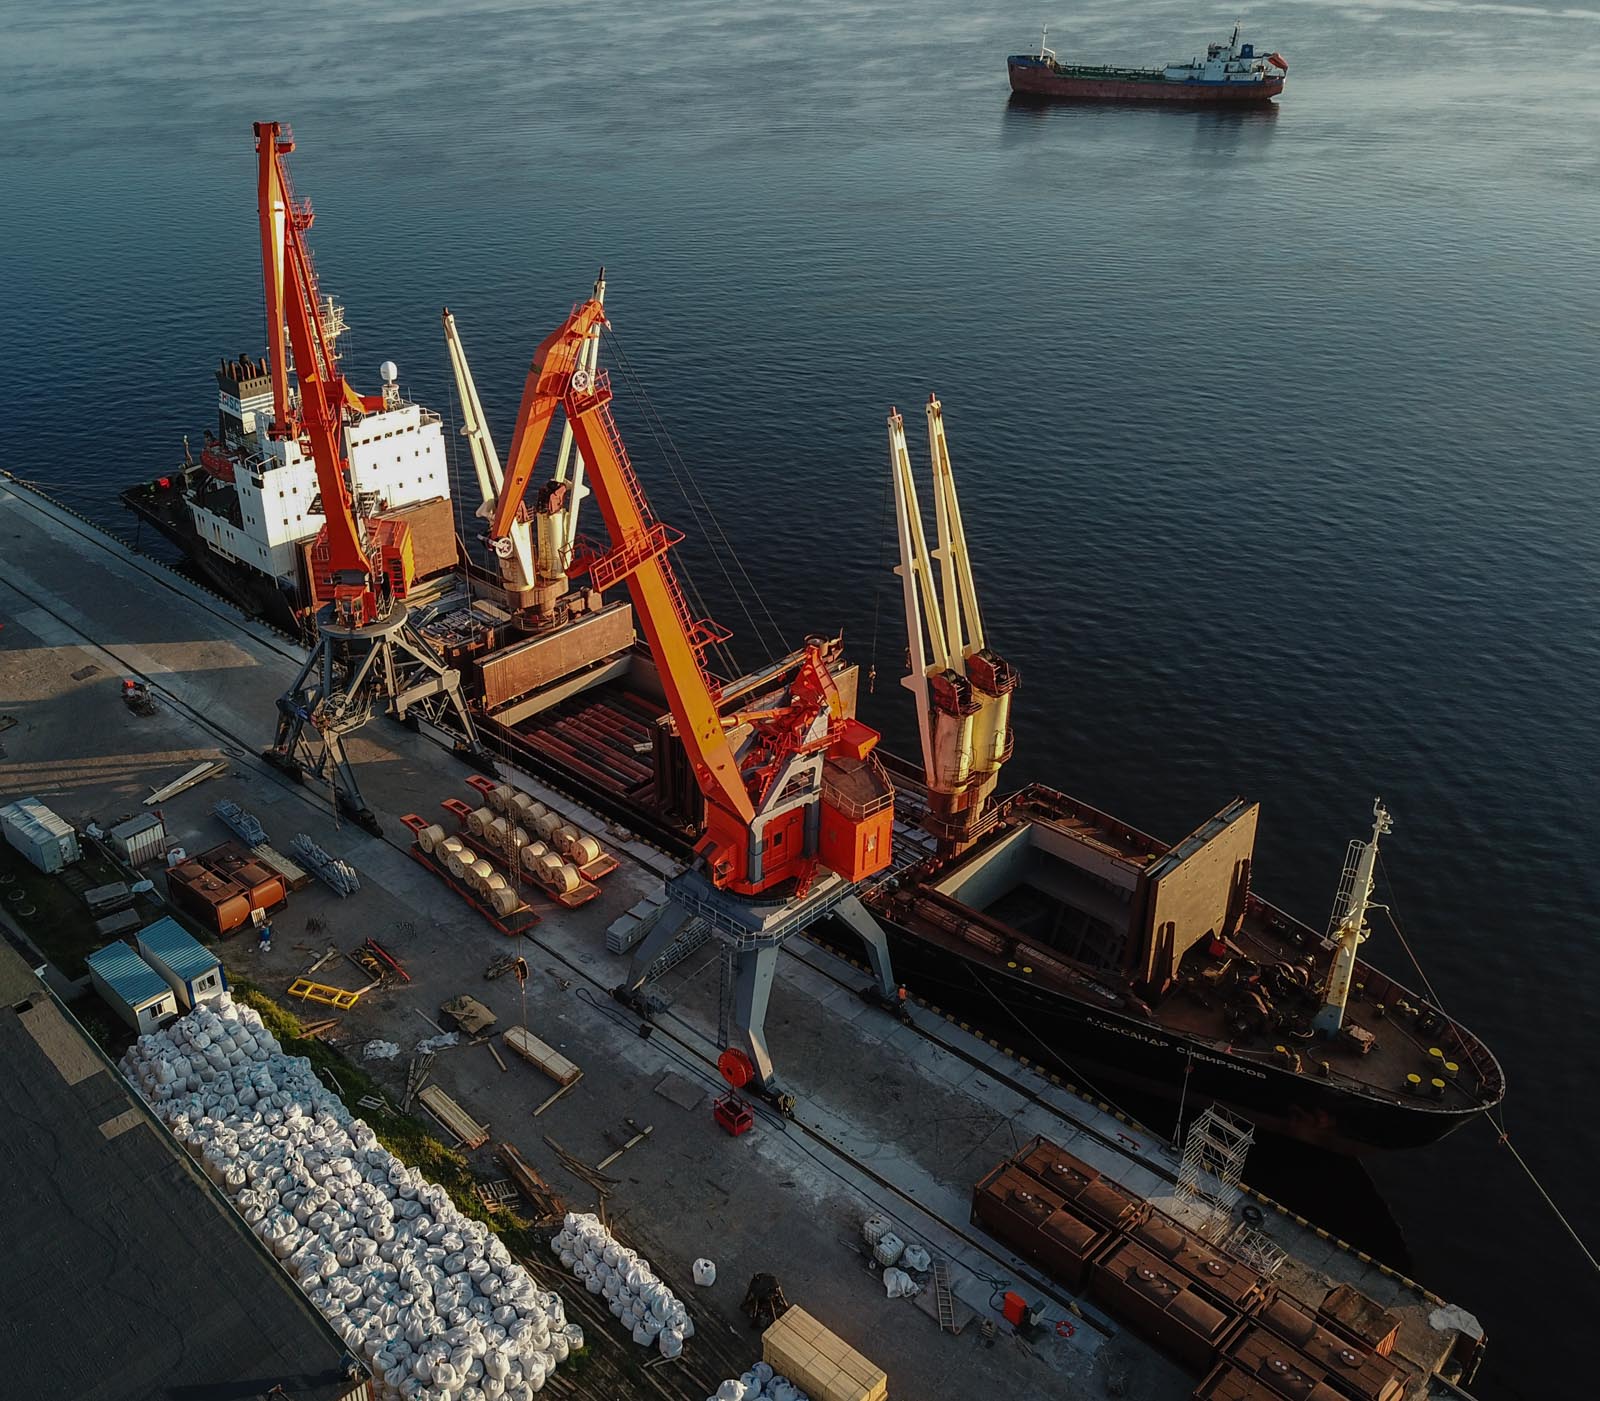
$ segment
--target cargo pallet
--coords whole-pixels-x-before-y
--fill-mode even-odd
[[[448,871],[414,843],[406,849],[412,858],[435,875],[499,932],[509,937],[520,937],[529,933],[534,925],[540,923],[540,916],[526,904],[503,919],[481,901],[469,889],[449,875]],[[401,822],[415,834],[431,824],[416,814],[402,815]]]
[[[513,870],[505,853],[472,834],[466,825],[472,809],[459,799],[450,798],[442,801],[440,805],[458,821],[457,836],[473,851],[496,866],[514,887],[521,884],[533,885],[549,898],[567,909],[575,909],[598,897],[602,893],[598,885],[586,879],[572,892],[559,892],[534,875]],[[582,876],[584,868],[577,868]]]
[[[593,881],[599,880],[617,870],[620,864],[617,858],[602,850],[598,857],[585,865],[576,866],[580,873],[586,880]],[[501,785],[481,775],[469,775],[466,780],[467,784],[484,797],[486,802],[488,795]],[[577,826],[576,822],[569,825]]]

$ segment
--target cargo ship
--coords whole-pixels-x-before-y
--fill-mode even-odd
[[[1228,43],[1210,43],[1205,56],[1152,69],[1061,63],[1042,38],[1038,54],[1011,55],[1007,60],[1012,93],[1029,98],[1105,102],[1155,103],[1218,106],[1239,106],[1269,102],[1283,91],[1288,65],[1280,53],[1257,55],[1254,44],[1241,43],[1237,25]]]
[[[1264,901],[1255,891],[1256,805],[1237,800],[1173,845],[1038,783],[1004,795],[996,785],[1012,748],[1009,711],[1018,676],[983,640],[936,399],[928,411],[940,487],[940,552],[928,552],[897,448],[896,487],[912,676],[923,748],[920,764],[877,751],[894,785],[894,862],[858,891],[887,934],[897,976],[910,990],[1072,1081],[1198,1106],[1214,1100],[1287,1137],[1347,1153],[1426,1145],[1500,1102],[1505,1082],[1493,1055],[1465,1028],[1358,956],[1383,812],[1369,841],[1353,845],[1328,931],[1318,932]],[[457,537],[439,417],[401,398],[393,365],[383,366],[384,391],[343,416],[355,497],[368,520],[408,512],[418,578],[406,601],[419,646],[459,678],[479,747],[691,863],[706,828],[706,803],[670,714],[664,682],[620,582],[576,529],[585,465],[564,438],[554,475],[514,517],[507,548]],[[300,442],[268,437],[262,362],[242,357],[218,369],[220,421],[199,462],[125,493],[127,505],[181,548],[219,591],[302,632],[326,588],[318,498]],[[841,712],[854,716],[861,676],[834,637],[743,675],[728,659],[714,677],[721,707],[759,715],[783,695],[808,654],[825,662]],[[449,313],[445,329],[485,502],[510,500]],[[940,576],[947,594],[941,617],[923,619]],[[437,718],[422,728],[448,744],[458,738]],[[441,515],[437,539],[415,525]],[[704,636],[720,644],[728,635],[706,622]]]
[[[222,359],[214,373],[217,390],[217,429],[206,429],[197,461],[186,437],[182,459],[159,476],[123,490],[122,504],[179,550],[192,574],[246,611],[297,637],[309,635],[318,603],[316,548],[324,523],[314,464],[297,439],[273,439],[266,431],[272,411],[272,380],[267,357]],[[409,527],[419,576],[425,583],[454,571],[459,564],[457,533],[440,415],[404,399],[398,386],[398,367],[384,362],[381,404],[347,421],[344,431],[354,501],[370,520],[403,519]],[[323,307],[323,333],[331,347],[346,327],[342,308],[330,299]]]

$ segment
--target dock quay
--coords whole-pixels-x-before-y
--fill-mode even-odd
[[[274,916],[270,953],[247,928],[216,945],[231,983],[250,982],[305,1019],[337,1019],[328,1037],[398,1104],[407,1093],[407,1058],[362,1060],[371,1041],[409,1047],[434,1033],[441,1005],[465,992],[487,1006],[503,1029],[522,1025],[582,1073],[561,1093],[536,1066],[467,1039],[435,1053],[430,1080],[488,1134],[468,1160],[486,1181],[505,1178],[495,1146],[507,1142],[580,1212],[595,1209],[597,1179],[610,1229],[652,1261],[697,1322],[680,1358],[656,1364],[547,1252],[534,1263],[590,1339],[588,1366],[550,1379],[555,1395],[706,1397],[761,1358],[761,1338],[741,1311],[747,1282],[759,1272],[776,1276],[787,1298],[885,1371],[893,1398],[1129,1396],[1182,1401],[1200,1381],[1087,1296],[1072,1293],[972,1223],[973,1184],[1040,1135],[1142,1200],[1183,1220],[1181,1153],[1145,1129],[923,1004],[902,1024],[859,996],[866,975],[819,944],[796,938],[781,961],[766,1027],[797,1104],[792,1120],[756,1104],[753,1132],[730,1137],[712,1119],[712,1101],[727,1088],[718,1073],[719,957],[714,942],[691,950],[648,986],[660,1009],[647,1021],[610,998],[627,958],[606,952],[607,927],[657,893],[676,860],[533,779],[504,768],[499,777],[594,831],[620,862],[595,899],[571,909],[531,896],[540,920],[508,939],[414,858],[404,816],[468,794],[469,769],[430,739],[385,720],[367,725],[351,742],[382,839],[341,821],[327,794],[295,785],[257,756],[273,729],[276,701],[304,658],[297,645],[22,484],[0,478],[0,712],[16,721],[0,734],[0,799],[35,794],[78,829],[141,813],[150,791],[210,760],[227,769],[159,804],[170,841],[194,853],[227,838],[212,809],[225,798],[255,817],[280,851],[302,834],[358,871],[361,889],[347,898],[314,880]],[[1260,1235],[1274,1247],[1276,1290],[1314,1312],[1335,1285],[1353,1287],[1399,1321],[1393,1356],[1412,1370],[1407,1398],[1466,1396],[1450,1375],[1477,1357],[1483,1332],[1471,1314],[1266,1200],[1247,1195]],[[932,1286],[910,1299],[888,1299],[860,1227],[873,1214],[944,1262],[951,1286],[947,1318]],[[307,972],[327,947],[353,951],[371,937],[402,962],[407,980],[384,979],[345,1009],[289,1002],[287,987],[302,976],[353,991],[365,982],[347,958]],[[8,934],[35,966],[46,961],[45,933],[1,905]],[[46,980],[84,1019],[96,997],[69,967]],[[1006,1292],[1020,1292],[1041,1315],[1039,1326],[1020,1332],[1002,1317]],[[146,684],[156,711],[138,715],[120,701],[125,678]],[[508,952],[527,961],[526,984],[484,970]],[[697,1259],[716,1263],[713,1286],[690,1283]]]

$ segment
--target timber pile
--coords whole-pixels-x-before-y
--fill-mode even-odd
[[[428,1085],[419,1092],[417,1099],[440,1124],[457,1137],[464,1149],[476,1149],[488,1140],[489,1134],[487,1127],[478,1123],[438,1085]]]
[[[503,1142],[497,1146],[496,1156],[509,1173],[512,1181],[535,1210],[533,1221],[536,1226],[564,1219],[567,1208],[564,1200],[511,1143]]]

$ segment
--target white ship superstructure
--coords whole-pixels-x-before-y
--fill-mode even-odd
[[[298,546],[318,533],[324,522],[314,464],[298,440],[273,440],[266,435],[272,412],[271,378],[267,362],[246,357],[219,366],[219,435],[209,435],[200,460],[210,480],[200,476],[188,500],[195,530],[206,546],[228,560],[257,570],[289,588],[296,582]],[[352,492],[364,516],[451,496],[442,424],[438,414],[402,399],[391,375],[383,390],[384,407],[347,424],[344,431]]]

